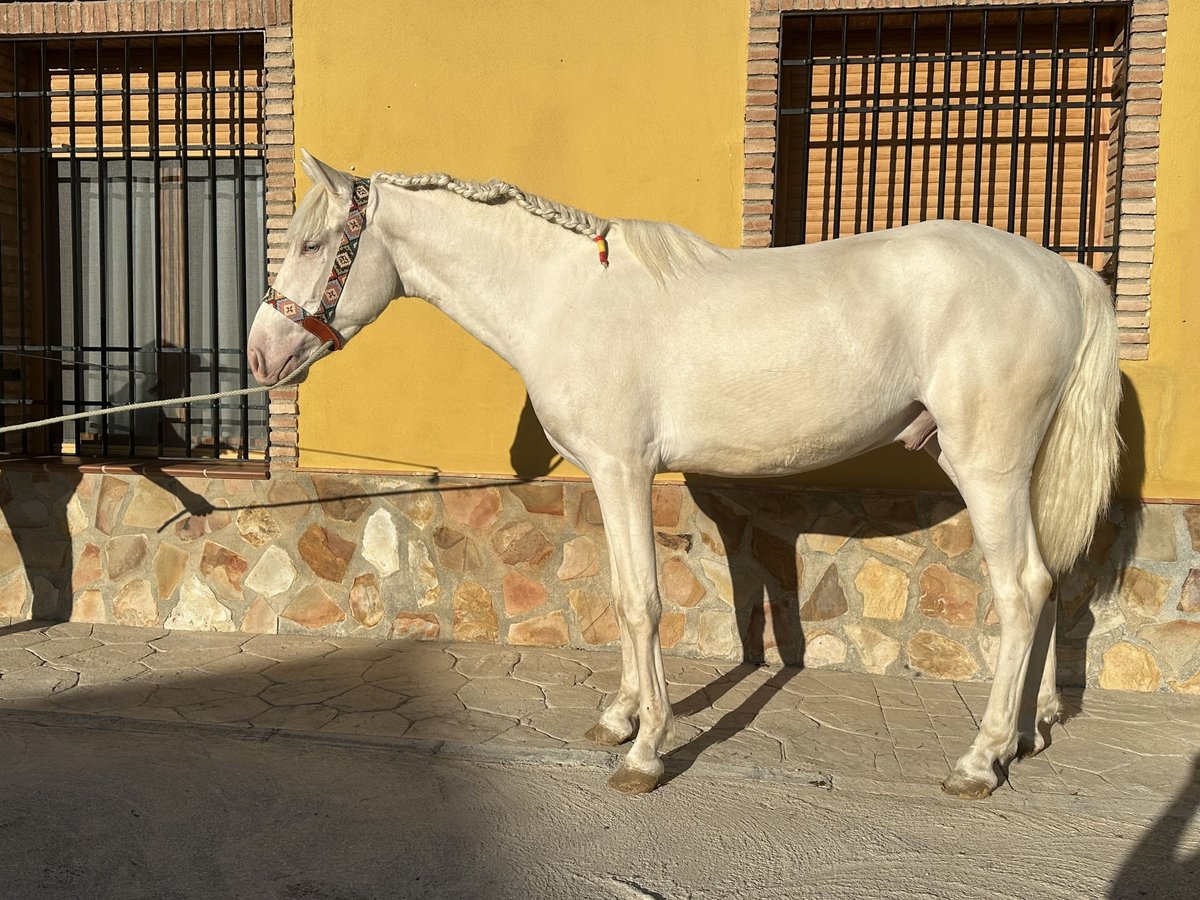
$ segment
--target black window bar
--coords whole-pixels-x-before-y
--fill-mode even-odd
[[[0,402],[4,425],[131,402],[247,387],[244,345],[256,295],[266,280],[264,58],[262,32],[191,32],[184,34],[0,40],[0,356],[3,372]],[[4,435],[3,453],[170,458],[263,458],[267,441],[267,401],[262,395],[75,421],[53,428]]]
[[[1130,2],[930,9],[907,11],[786,14],[782,22],[773,241],[776,246],[800,244],[936,218],[967,219],[1022,234],[1057,252],[1100,269],[1115,270],[1125,78],[1128,66]]]

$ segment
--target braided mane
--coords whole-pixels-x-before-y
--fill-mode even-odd
[[[687,264],[703,262],[707,258],[724,255],[719,249],[694,233],[674,224],[636,220],[608,220],[592,213],[528,192],[510,183],[496,179],[485,183],[456,178],[444,173],[413,175],[380,173],[374,177],[379,181],[412,190],[441,189],[452,192],[470,201],[486,204],[514,202],[524,211],[565,229],[594,239],[605,237],[614,224],[620,229],[632,254],[660,284]]]

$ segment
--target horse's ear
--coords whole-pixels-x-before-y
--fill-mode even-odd
[[[301,149],[301,161],[302,167],[309,178],[315,185],[322,186],[335,195],[346,198],[350,196],[353,180],[349,174],[335,169],[320,161],[305,149]]]

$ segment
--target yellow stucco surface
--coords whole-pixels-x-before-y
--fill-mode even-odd
[[[327,161],[358,173],[446,171],[469,178],[500,177],[542,194],[607,215],[675,221],[726,247],[740,243],[743,122],[747,20],[745,0],[713,0],[698,8],[686,0],[616,0],[605,4],[514,2],[472,4],[469,16],[429,1],[367,0],[342,7],[334,17],[322,0],[294,0],[296,142]],[[519,378],[509,367],[426,303],[402,298],[341,352],[318,365],[300,391],[300,465],[307,467],[492,474],[511,474],[510,453],[525,395]],[[1170,12],[1158,184],[1158,237],[1152,276],[1150,359],[1123,363],[1127,390],[1121,426],[1130,448],[1121,489],[1126,496],[1200,498],[1200,331],[1193,261],[1200,240],[1200,107],[1200,5],[1175,3]],[[810,484],[936,487],[948,485],[928,459],[890,448],[803,478]],[[579,474],[564,465],[554,475]]]
[[[1150,351],[1148,360],[1127,362],[1122,367],[1127,377],[1121,428],[1129,446],[1122,493],[1155,498],[1200,498],[1200,292],[1197,288],[1197,254],[1200,249],[1200,96],[1200,4],[1180,2],[1170,4],[1164,81],[1160,156],[1157,183],[1156,245],[1151,273]]]
[[[692,0],[618,0],[601,4],[521,0],[450,7],[438,3],[368,0],[340,6],[334,16],[324,0],[294,0],[296,142],[329,163],[361,173],[446,171],[473,179],[499,177],[541,194],[609,216],[675,221],[720,244],[735,247],[740,239],[743,116],[748,21],[742,0],[706,2],[701,15]],[[458,473],[511,473],[509,454],[525,397],[520,378],[504,363],[426,303],[401,299],[341,352],[318,365],[301,391],[301,466],[417,470],[427,466]],[[554,474],[578,474],[563,466]]]

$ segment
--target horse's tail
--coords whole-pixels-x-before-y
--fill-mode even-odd
[[[1044,562],[1053,575],[1066,571],[1090,544],[1098,519],[1108,506],[1116,480],[1123,443],[1117,429],[1117,412],[1121,397],[1121,384],[1118,363],[1118,336],[1111,290],[1097,274],[1082,264],[1071,263],[1078,283],[1083,316],[1082,337],[1066,389],[1042,442],[1032,477],[1031,496],[1034,522]]]

